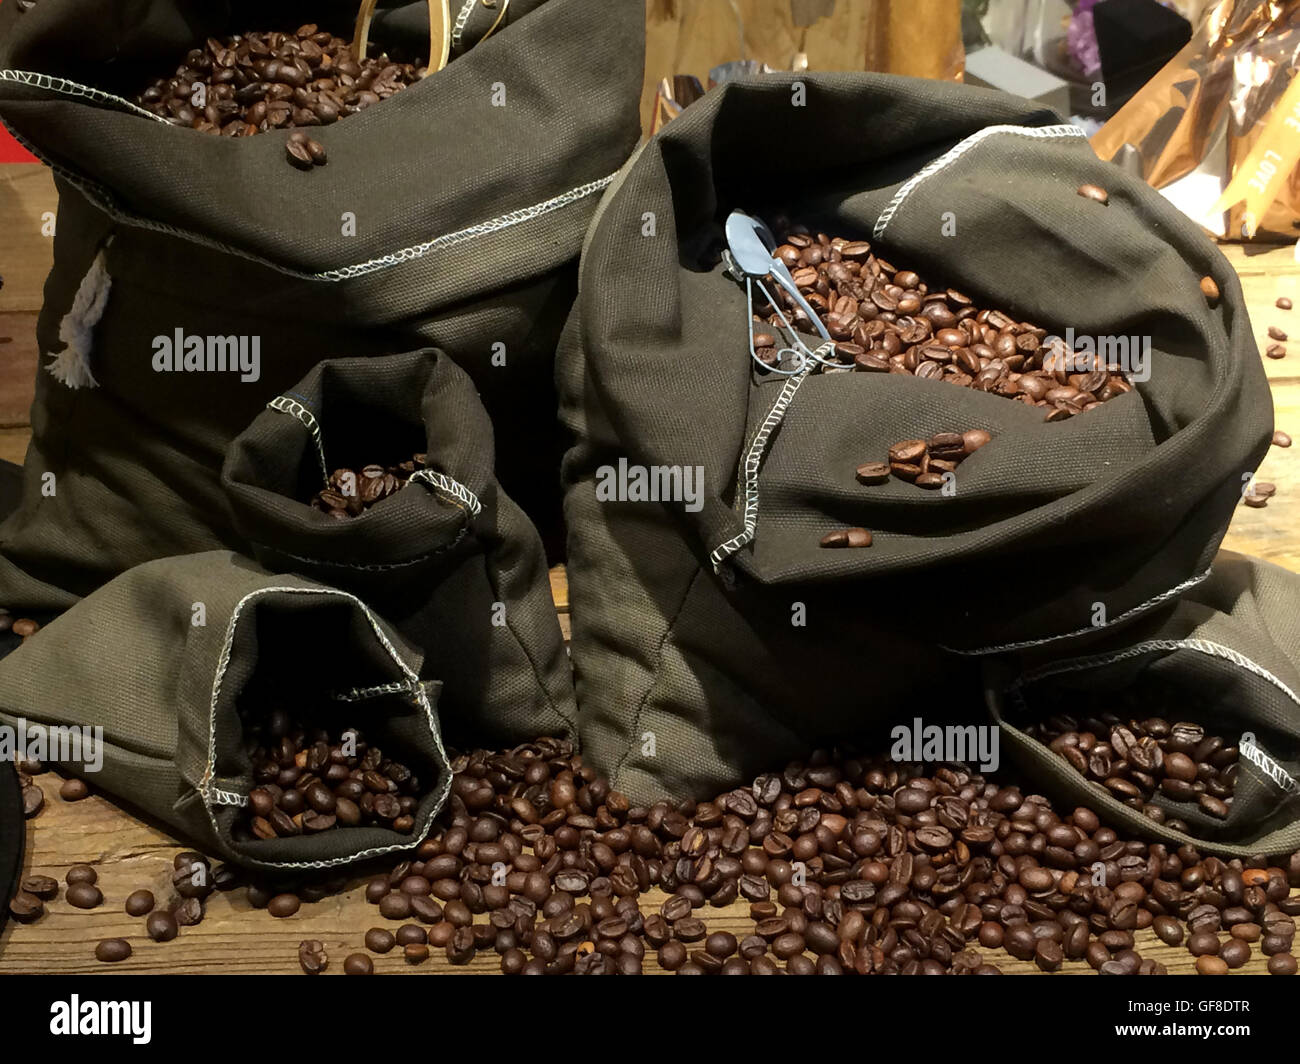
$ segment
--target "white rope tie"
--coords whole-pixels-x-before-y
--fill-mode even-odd
[[[94,331],[105,312],[112,284],[105,262],[105,252],[101,248],[81,283],[69,311],[59,325],[59,338],[65,346],[46,368],[61,383],[72,389],[98,387],[90,366]]]

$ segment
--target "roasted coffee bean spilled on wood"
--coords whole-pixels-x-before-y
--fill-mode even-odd
[[[202,47],[191,50],[172,76],[157,79],[136,98],[141,106],[175,125],[226,137],[250,136],[275,130],[330,125],[392,96],[418,81],[421,69],[413,64],[392,62],[386,54],[358,58],[352,53],[350,42],[306,24],[293,33],[250,33],[222,39],[209,38]],[[306,169],[317,161],[310,150]]]
[[[1103,364],[1093,354],[1072,351],[1059,337],[1049,345],[1049,331],[999,310],[976,307],[971,298],[954,289],[932,288],[914,271],[899,268],[874,254],[868,242],[795,229],[775,253],[792,271],[794,281],[835,342],[835,355],[844,366],[860,372],[904,374],[969,387],[1042,408],[1048,421],[1060,421],[1133,389],[1118,364]],[[755,307],[759,331],[755,338],[757,356],[770,365],[777,363],[777,333],[763,327],[781,325],[775,307],[765,303]],[[783,312],[800,332],[815,334],[813,324],[785,291],[771,283]]]
[[[634,807],[560,741],[545,739],[504,752],[479,751],[455,758],[452,794],[437,829],[412,855],[366,886],[369,902],[407,914],[412,901],[426,899],[440,907],[427,938],[453,964],[466,964],[478,953],[495,952],[505,974],[636,974],[654,950],[661,968],[679,973],[996,974],[989,951],[1000,947],[1049,973],[1081,959],[1103,974],[1164,974],[1164,966],[1136,952],[1134,931],[1149,927],[1174,946],[1196,932],[1245,929],[1254,924],[1272,929],[1268,956],[1288,956],[1300,900],[1289,896],[1289,886],[1300,886],[1300,853],[1270,865],[1268,857],[1223,861],[1194,850],[1122,839],[1085,807],[1060,816],[1045,799],[952,766],[933,770],[823,751],[710,801]],[[709,928],[708,913],[739,899],[749,902],[753,931],[742,938]],[[637,898],[655,886],[669,895],[656,913],[642,914]],[[373,928],[365,943],[375,953],[393,949],[393,933]]]
[[[1200,724],[1170,721],[1155,716],[1141,720],[1123,718],[1113,713],[1079,719],[1063,714],[1029,725],[1026,733],[1048,745],[1079,773],[1131,806],[1162,822],[1164,811],[1148,802],[1158,793],[1167,799],[1198,804],[1203,811],[1219,820],[1228,817],[1238,771],[1238,745],[1220,736],[1208,735]]]
[[[359,516],[377,503],[401,490],[414,473],[426,468],[427,455],[415,454],[409,459],[394,466],[386,467],[375,464],[365,466],[358,470],[342,468],[331,473],[328,487],[312,498],[311,506],[332,517],[340,519]]]
[[[404,834],[413,831],[422,782],[407,766],[387,756],[378,746],[371,745],[357,729],[346,729],[336,737],[325,730],[302,728],[283,711],[275,710],[262,722],[249,725],[255,787],[249,793],[244,825],[252,838],[265,840],[317,833],[341,827],[382,826]]]

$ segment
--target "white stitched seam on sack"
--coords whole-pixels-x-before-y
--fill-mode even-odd
[[[355,688],[341,692],[337,692],[331,695],[332,700],[348,702],[361,701],[396,694],[404,694],[409,692],[409,685],[398,682],[362,688]]]
[[[1011,134],[1033,138],[1086,137],[1086,133],[1078,127],[1067,124],[1038,127],[1026,127],[1014,125],[998,125],[985,127],[960,142],[943,155],[932,161],[906,181],[899,189],[877,219],[873,231],[873,238],[880,238],[901,205],[922,181],[937,174],[985,139],[998,134]]]
[[[445,495],[450,496],[454,503],[466,510],[472,518],[477,518],[482,513],[482,505],[476,495],[465,486],[447,474],[426,469],[415,472],[408,478],[407,485],[417,482],[428,484],[440,496]]]
[[[269,409],[289,414],[301,423],[309,430],[315,445],[317,455],[323,478],[328,484],[329,474],[320,427],[314,416],[303,404],[289,396],[280,395],[267,404]]]
[[[78,83],[36,72],[8,69],[0,69],[0,81],[9,81],[44,90],[91,100],[98,103],[110,104],[163,124],[169,124],[166,119],[147,110],[123,98]]]
[[[1270,683],[1300,708],[1300,696],[1272,672],[1231,648],[1209,640],[1187,639],[1183,640],[1148,640],[1117,651],[1088,656],[1040,666],[1017,678],[1007,692],[1015,696],[1023,709],[1025,704],[1021,688],[1052,676],[1098,668],[1157,651],[1189,650],[1228,661]],[[1252,743],[1259,752],[1292,786],[1281,785],[1267,767],[1259,766],[1281,789],[1293,791],[1300,787],[1300,783],[1260,747]]]
[[[361,609],[381,645],[406,678],[405,690],[423,711],[444,770],[444,777],[437,796],[421,826],[412,833],[413,838],[421,838],[427,833],[451,786],[450,760],[444,747],[439,726],[423,684],[400,656],[384,633],[372,611],[359,599],[349,593],[333,589],[283,586],[259,588],[246,595],[236,604],[228,625],[214,680],[210,706],[208,750],[209,756],[206,770],[198,788],[215,835],[221,837],[213,805],[244,805],[244,797],[214,787],[216,753],[215,748],[216,713],[222,684],[229,665],[235,634],[241,614],[249,602],[268,594],[278,593],[320,595],[348,600]],[[246,862],[270,868],[328,868],[411,847],[411,842],[400,842],[333,859],[306,862],[266,861],[245,857]],[[236,801],[222,801],[232,796]]]
[[[455,21],[451,39],[452,47],[458,49],[461,45],[463,34],[474,6],[479,0],[466,0]]]
[[[1211,573],[1208,569],[1164,591],[1101,625],[1091,625],[1072,631],[1042,638],[967,650],[940,645],[944,650],[964,656],[980,656],[1026,649],[1097,632],[1122,623],[1147,611],[1196,586],[1208,578]]]
[[[617,177],[617,172],[580,186],[541,202],[395,252],[357,264],[319,273],[311,273],[293,269],[231,245],[190,231],[128,213],[118,208],[109,192],[97,183],[55,163],[8,124],[0,121],[17,142],[64,180],[81,192],[89,202],[117,224],[165,234],[213,250],[245,260],[295,279],[336,283],[379,272],[406,262],[417,261],[430,253],[533,220],[569,206],[605,189]]]
[[[453,540],[435,549],[417,557],[400,562],[388,563],[353,563],[301,556],[266,543],[259,542],[255,544],[265,550],[301,563],[324,567],[342,568],[360,572],[383,573],[420,564],[457,547],[469,532],[468,526],[463,526]]]
[[[728,558],[755,538],[759,499],[758,477],[763,456],[770,436],[781,423],[797,391],[813,367],[810,361],[804,371],[789,379],[783,386],[780,394],[755,435],[747,452],[744,467],[744,531],[717,547],[709,556],[716,573]]]

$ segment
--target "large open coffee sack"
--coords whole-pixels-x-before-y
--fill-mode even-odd
[[[222,477],[236,525],[259,562],[273,572],[293,572],[352,593],[385,618],[422,653],[429,670],[444,684],[440,710],[451,741],[458,744],[524,742],[542,735],[573,735],[575,712],[571,674],[551,594],[546,561],[537,531],[494,478],[492,427],[468,376],[442,353],[421,351],[378,359],[325,360],[270,405],[232,442]]]
[[[269,574],[249,559],[224,551],[147,562],[106,584],[50,624],[33,640],[0,662],[0,720],[27,744],[43,740],[41,759],[83,776],[97,789],[142,810],[208,851],[250,867],[287,871],[325,868],[408,848],[422,840],[451,788],[451,772],[436,713],[440,686],[418,653],[358,597],[298,576]],[[409,770],[410,824],[398,831],[393,818],[345,827],[342,819],[326,829],[301,819],[313,809],[295,811],[300,820],[265,838],[249,828],[249,794],[274,778],[260,773],[252,739],[262,727],[279,739],[285,731],[268,723],[277,715],[340,735],[348,728]],[[305,784],[306,771],[326,779],[325,768],[305,760],[292,778]],[[280,763],[293,771],[292,755]]]
[[[1235,856],[1290,853],[1300,846],[1300,576],[1273,564],[1226,551],[1219,554],[1209,578],[1173,605],[1144,618],[1077,655],[1034,650],[989,661],[986,699],[1002,731],[1003,747],[1031,779],[1057,797],[1093,808],[1118,827]]]
[[[823,740],[962,696],[978,703],[970,672],[981,656],[1022,646],[1067,644],[1118,628],[1203,581],[1241,490],[1269,444],[1272,406],[1235,274],[1210,241],[1156,193],[1097,159],[1078,130],[1021,99],[957,86],[872,75],[767,77],[720,87],[672,122],[630,160],[603,201],[584,248],[579,298],[561,346],[562,416],[578,438],[565,463],[575,661],[583,749],[619,788],[640,799],[659,790],[700,797]],[[726,224],[737,209],[768,223],[796,287],[831,334],[825,342],[766,278],[770,300],[738,258]],[[774,307],[795,318],[806,354],[795,360],[774,342]]]
[[[310,116],[294,93],[312,91],[341,61],[324,66],[313,36],[305,30],[351,39],[360,0],[44,0],[0,5],[0,120],[55,171],[60,197],[54,263],[37,329],[41,355],[23,505],[0,529],[0,603],[27,612],[62,610],[121,571],[153,558],[225,547],[243,549],[225,511],[217,475],[228,443],[267,404],[324,357],[382,354],[436,344],[467,369],[495,424],[502,480],[518,503],[556,541],[561,497],[557,469],[564,447],[555,418],[554,348],[575,291],[577,252],[599,196],[638,139],[643,13],[639,4],[606,0],[515,0],[495,8],[453,3],[451,62],[397,92],[411,72],[379,72],[364,109],[334,120],[338,107],[319,96]],[[270,128],[247,137],[198,132],[210,106],[218,128],[263,85],[298,119],[330,123],[294,130],[318,143],[326,164],[290,157],[289,128]],[[388,48],[394,62],[423,61],[429,49],[429,3],[385,4],[369,29],[372,52]],[[251,68],[221,43],[251,33],[287,32],[293,64],[248,51]],[[184,76],[160,100],[141,96],[157,80],[191,69],[238,87],[225,99],[203,80]],[[207,107],[194,105],[193,85],[203,83]]]

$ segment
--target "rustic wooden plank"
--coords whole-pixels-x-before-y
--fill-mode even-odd
[[[569,593],[566,568],[562,565],[558,565],[550,570],[549,576],[551,593],[558,612],[564,614],[569,613]]]
[[[39,362],[35,328],[37,315],[34,311],[0,313],[0,428],[20,427],[30,424],[30,409],[34,396],[35,379]]]
[[[1266,559],[1295,572],[1300,572],[1300,442],[1289,448],[1271,447],[1257,473],[1257,480],[1277,484],[1277,493],[1264,508],[1254,509],[1241,504],[1238,508],[1224,543],[1226,548]],[[1274,383],[1275,424],[1279,428],[1300,439],[1300,381]]]
[[[6,461],[21,465],[24,460],[31,437],[30,428],[0,428],[0,460]]]
[[[4,280],[4,286],[0,291],[0,312],[36,311],[41,307],[43,287],[52,264],[52,237],[42,233],[43,215],[57,210],[57,196],[50,171],[42,166],[29,163],[0,164],[0,275]]]

